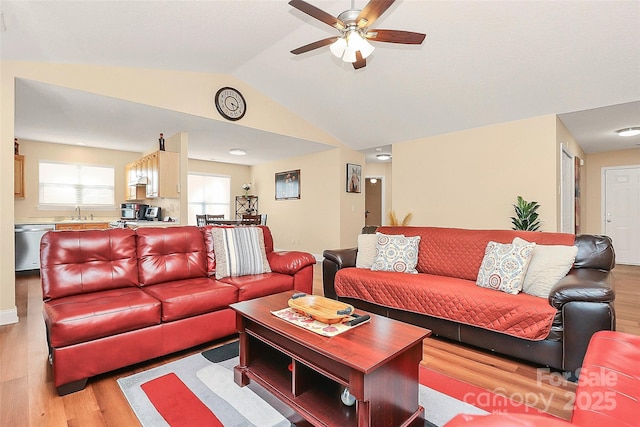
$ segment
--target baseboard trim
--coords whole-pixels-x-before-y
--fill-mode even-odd
[[[17,313],[17,307],[13,307],[12,309],[0,311],[0,325],[6,325],[11,324],[18,323],[19,319]]]

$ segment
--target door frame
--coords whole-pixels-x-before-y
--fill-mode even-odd
[[[564,144],[560,144],[560,194],[560,232],[565,233],[570,233],[575,234],[576,215],[575,208],[575,157]],[[564,217],[568,210],[570,220],[570,231],[564,230]],[[569,175],[566,175],[564,170],[565,166],[564,160],[564,156],[567,156],[569,160]],[[570,193],[570,206],[565,206],[565,191]],[[565,190],[565,184],[569,184],[567,189]],[[564,181],[568,178],[568,182]]]

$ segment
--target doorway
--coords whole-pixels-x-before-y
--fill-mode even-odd
[[[377,226],[382,225],[383,199],[383,177],[365,177],[365,226]]]
[[[628,167],[619,167],[603,168],[602,175],[603,199],[602,203],[603,209],[603,232],[612,239],[616,255],[616,262],[622,264],[640,265],[640,166],[630,166]]]

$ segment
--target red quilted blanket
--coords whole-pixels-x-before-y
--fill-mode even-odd
[[[556,311],[545,299],[525,294],[511,295],[499,291],[477,287],[474,281],[450,277],[427,274],[408,274],[404,273],[372,271],[366,269],[346,268],[337,272],[335,279],[335,289],[338,296],[355,298],[375,303],[379,305],[425,314],[487,329],[530,340],[542,340],[548,336]]]

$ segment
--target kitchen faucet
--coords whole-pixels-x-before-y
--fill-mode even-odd
[[[79,213],[78,214],[77,219],[80,220],[81,218],[81,207],[78,205],[76,205],[74,209],[75,210]]]

